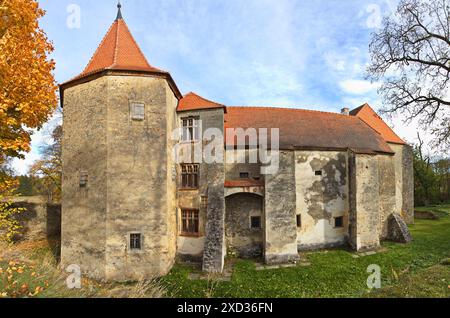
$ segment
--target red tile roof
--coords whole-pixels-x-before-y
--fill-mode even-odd
[[[78,79],[103,70],[117,70],[140,71],[158,72],[165,73],[164,71],[150,65],[134,39],[125,22],[123,19],[117,19],[112,25],[100,44],[90,61],[84,70],[76,79]]]
[[[179,101],[177,112],[196,110],[206,109],[225,108],[225,106],[221,104],[208,100],[192,92],[191,92],[187,94]]]
[[[324,112],[296,109],[257,107],[227,107],[227,112],[225,116],[225,128],[268,128],[280,128],[280,149],[312,149],[345,150],[350,148],[356,151],[367,153],[375,152],[386,153],[393,153],[392,149],[388,145],[379,134],[357,117]],[[234,143],[232,136],[226,135],[226,145],[233,145]]]
[[[380,134],[384,139],[387,142],[398,144],[406,144],[383,120],[367,103],[357,108],[349,113],[352,115],[358,117]]]
[[[127,25],[123,19],[119,7],[119,12],[117,18],[111,26],[86,67],[81,74],[60,85],[61,102],[63,100],[65,88],[72,86],[84,81],[88,81],[96,77],[101,75],[104,71],[108,71],[128,75],[132,75],[149,74],[163,77],[168,81],[169,85],[179,100],[183,97],[170,74],[149,64],[146,58],[133,37]]]
[[[239,180],[226,180],[225,182],[225,186],[226,188],[241,187],[260,187],[264,186],[264,182],[263,180],[247,179],[241,179]]]

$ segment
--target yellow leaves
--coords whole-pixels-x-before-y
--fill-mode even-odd
[[[2,15],[7,19],[0,19],[0,158],[6,154],[10,156],[18,156],[22,152],[30,151],[30,140],[31,132],[28,128],[37,128],[47,121],[57,106],[56,85],[54,77],[52,73],[55,66],[54,61],[48,57],[53,50],[53,46],[48,40],[43,30],[39,28],[38,19],[44,15],[44,11],[39,8],[38,3],[34,0],[2,0],[2,6],[3,10]]]

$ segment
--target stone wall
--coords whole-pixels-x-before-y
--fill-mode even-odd
[[[380,216],[379,223],[378,231],[381,239],[386,239],[388,235],[388,219],[392,214],[397,212],[396,205],[396,179],[395,160],[393,156],[385,155],[378,155],[379,183],[379,209],[380,207],[379,216]]]
[[[205,270],[214,272],[222,270],[225,256],[225,243],[224,239],[225,219],[225,196],[224,192],[225,172],[223,161],[224,155],[222,147],[222,157],[220,162],[207,162],[203,156],[203,152],[208,152],[208,142],[204,140],[202,144],[198,143],[187,143],[182,145],[180,154],[187,150],[191,153],[187,158],[187,163],[199,163],[199,189],[193,190],[189,190],[181,189],[181,167],[177,164],[178,200],[178,218],[181,219],[181,209],[194,209],[199,210],[199,237],[178,237],[178,256],[182,259],[199,260],[203,260]],[[202,135],[209,128],[216,128],[220,132],[221,136],[214,136],[215,140],[219,145],[223,145],[224,117],[224,109],[207,109],[205,110],[183,112],[177,113],[177,127],[181,127],[181,119],[189,117],[195,117],[201,120],[202,124]],[[207,206],[201,205],[201,196],[206,198],[207,202]],[[178,231],[181,231],[181,222],[178,222]]]
[[[61,233],[61,206],[58,204],[48,204],[44,198],[36,196],[37,197],[19,197],[13,199],[13,206],[26,209],[27,210],[17,215],[16,219],[19,221],[21,226],[22,226],[21,233],[16,239],[20,241],[24,240],[27,241],[32,241],[44,239],[54,239],[59,240]]]
[[[251,229],[251,217],[260,217],[262,221],[263,211],[263,198],[257,195],[248,193],[237,193],[226,198],[226,231],[227,251],[232,253],[239,257],[250,258],[262,256],[263,236],[262,229]]]
[[[294,151],[279,151],[279,156],[280,160],[278,172],[272,175],[265,175],[265,204],[264,227],[264,253],[266,263],[270,264],[275,263],[284,263],[298,260],[297,238],[296,215],[295,167]]]
[[[259,162],[259,158],[258,149],[226,149],[225,153],[227,161],[225,167],[226,180],[236,180],[240,179],[240,173],[249,173],[249,178],[258,179],[262,179],[261,172],[261,165]],[[256,162],[250,163],[255,158],[256,158]]]
[[[403,154],[403,162],[402,166],[403,168],[402,177],[403,181],[402,200],[402,216],[407,224],[414,224],[414,179],[413,156],[413,150],[411,146],[405,145],[402,150]]]
[[[107,115],[107,180],[108,184],[106,228],[106,276],[108,280],[125,280],[164,275],[168,273],[174,263],[176,248],[176,219],[175,199],[171,193],[175,192],[175,186],[172,180],[172,167],[168,154],[170,150],[170,135],[175,126],[172,114],[176,107],[176,100],[168,97],[174,94],[168,89],[167,82],[161,78],[145,77],[108,76]],[[131,105],[134,102],[144,103],[145,107],[145,119],[141,121],[131,119]],[[134,251],[129,249],[129,237],[132,232],[142,233],[142,249]]]
[[[297,215],[301,215],[301,227],[298,228],[298,241],[299,249],[313,249],[346,244],[347,239],[348,227],[348,191],[347,152],[321,151],[295,151],[295,171]],[[335,218],[344,217],[344,223],[342,227],[335,228]],[[320,171],[321,175],[315,175]]]
[[[108,280],[125,280],[164,275],[169,271],[175,259],[176,245],[176,219],[175,182],[170,150],[170,134],[175,124],[175,112],[177,100],[164,79],[152,77],[116,76],[105,76],[65,90],[64,110],[63,166],[62,264],[78,264],[89,277]],[[132,120],[130,111],[132,102],[145,103],[145,119],[141,121]],[[142,234],[142,250],[131,251],[129,247],[129,235],[135,232]],[[80,170],[88,173],[87,187],[80,187]]]
[[[380,244],[379,226],[380,218],[379,212],[380,210],[379,204],[380,200],[379,186],[378,157],[373,155],[357,154],[350,151],[349,158],[350,194],[350,234],[349,243],[358,251],[369,250],[378,248]]]
[[[107,114],[109,81],[107,77],[102,77],[90,82],[66,89],[64,93],[64,115],[62,149],[62,233],[61,260],[63,268],[72,264],[80,265],[83,272],[88,273],[90,277],[101,279],[105,278],[106,254],[105,255],[106,237],[107,194]],[[82,171],[87,173],[88,179],[87,187],[80,188],[80,175]]]

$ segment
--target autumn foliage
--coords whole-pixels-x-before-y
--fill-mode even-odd
[[[32,129],[39,128],[47,121],[57,107],[56,86],[53,72],[56,63],[47,56],[53,51],[53,47],[43,30],[39,26],[38,19],[43,16],[44,12],[35,0],[0,0],[0,163],[7,157],[22,157],[21,152],[30,152],[30,145]]]

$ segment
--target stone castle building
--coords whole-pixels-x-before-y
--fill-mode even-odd
[[[78,264],[91,277],[109,280],[124,280],[167,274],[177,258],[201,261],[206,272],[221,272],[227,253],[243,257],[261,257],[268,263],[296,262],[299,251],[347,245],[358,251],[377,248],[389,235],[389,217],[400,214],[407,223],[413,223],[413,192],[412,151],[367,104],[352,111],[345,109],[340,114],[307,110],[257,107],[231,107],[210,101],[192,93],[183,96],[170,74],[150,65],[139,48],[122,17],[119,6],[118,15],[84,71],[79,76],[59,86],[64,113],[62,212],[62,265]],[[279,150],[271,149],[280,157],[277,173],[262,175],[262,163],[194,162],[179,165],[171,154],[178,141],[172,138],[173,129],[182,128],[192,134],[183,135],[182,143],[193,145],[204,142],[197,137],[211,126],[225,133],[226,128],[279,128]],[[236,152],[247,160],[256,149],[251,146],[235,149],[234,139],[227,136],[223,141],[226,159]]]

